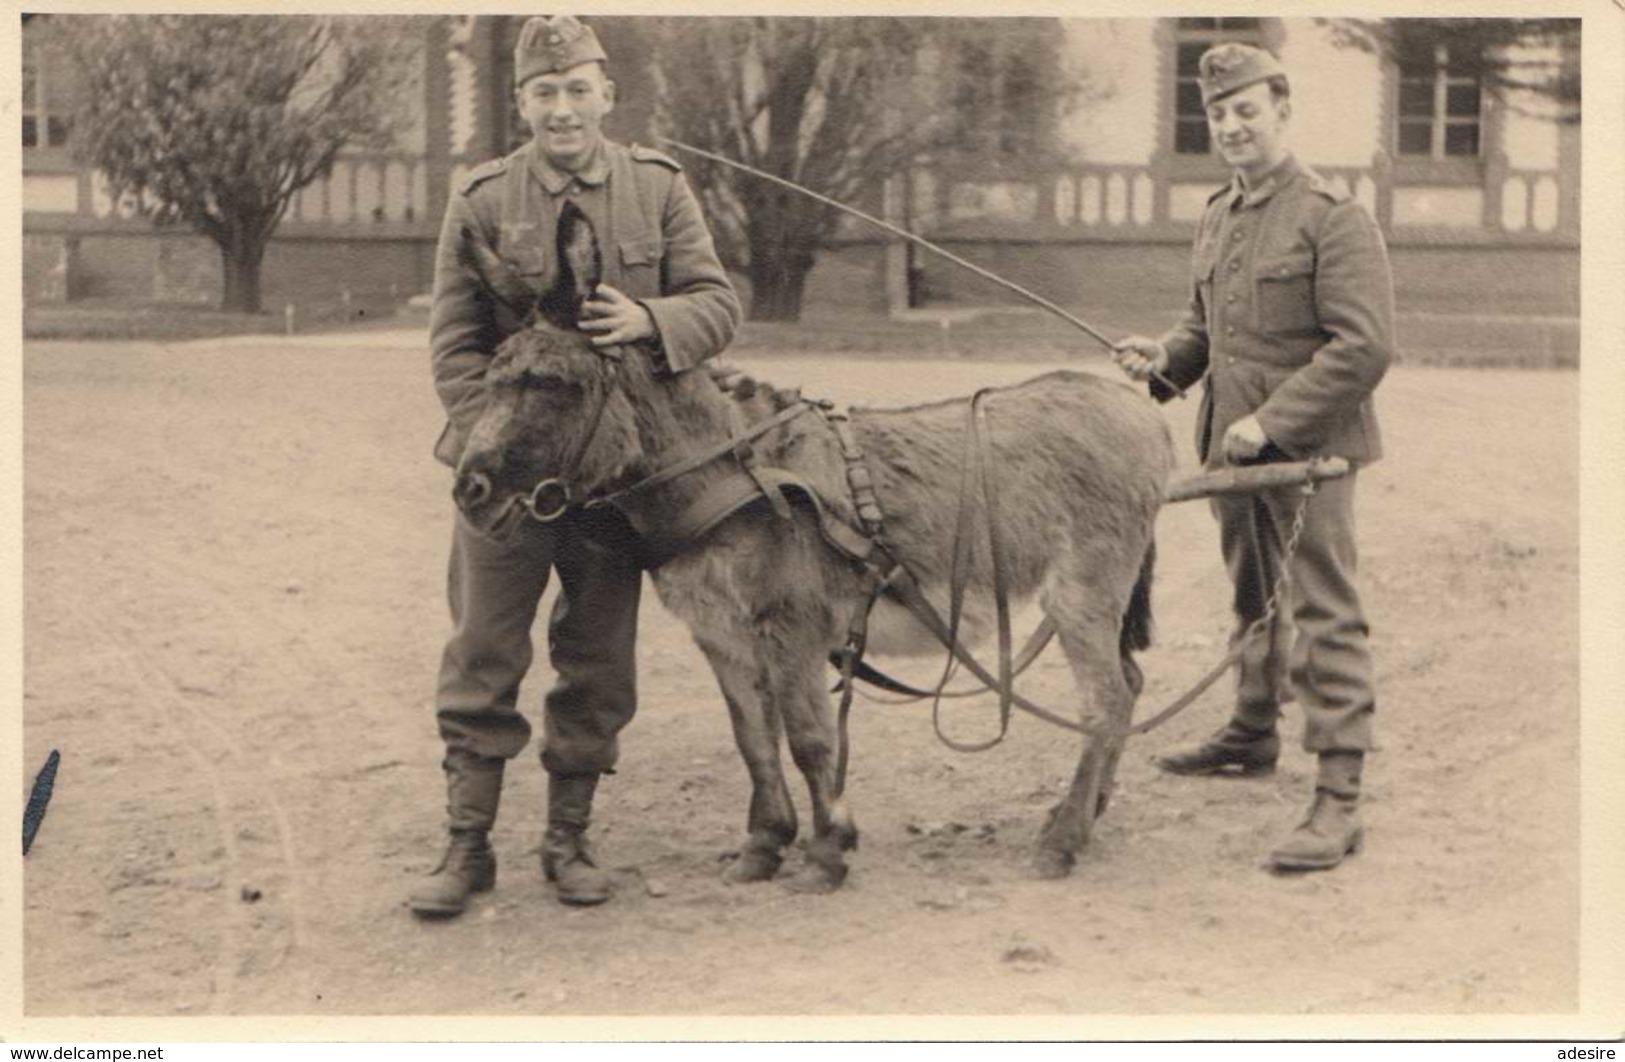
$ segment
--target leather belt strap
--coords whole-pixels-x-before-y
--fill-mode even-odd
[[[749,444],[769,431],[788,423],[813,408],[808,402],[798,401],[774,416],[749,426],[746,430],[686,460],[657,472],[619,491],[586,502],[584,506],[589,508],[620,503],[644,491],[671,481],[705,466],[730,452],[740,455],[742,461],[750,459],[754,456]]]
[[[893,576],[888,584],[891,591],[933,634],[949,648],[950,653],[978,679],[992,688],[997,688],[999,679],[982,666],[956,638],[951,639],[948,626],[923,594],[913,575],[904,569]],[[1085,734],[1097,734],[1102,732],[1102,728],[1066,718],[1033,702],[1006,687],[1011,705],[1063,728]]]
[[[626,493],[596,500],[593,505],[612,505],[624,514],[645,543],[647,568],[658,568],[738,512],[765,500],[782,516],[788,517],[797,504],[811,510],[825,543],[856,564],[868,563],[876,549],[875,541],[830,513],[817,492],[803,479],[781,469],[736,467],[727,475],[711,484],[683,509],[671,523],[660,527],[649,525],[635,509],[626,506]]]
[[[990,687],[979,682],[971,686],[939,693],[913,686],[863,661],[859,661],[854,669],[855,678],[880,690],[915,699],[937,696],[947,699],[959,699],[983,695]],[[1056,634],[1055,626],[1048,616],[1044,616],[1016,656],[1012,666],[1012,678],[1023,674],[1042,653]],[[830,692],[840,692],[842,688],[838,685]]]

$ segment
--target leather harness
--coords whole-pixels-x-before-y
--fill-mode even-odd
[[[950,612],[946,621],[926,597],[917,578],[885,536],[883,512],[848,413],[829,401],[798,398],[792,405],[685,460],[611,494],[584,500],[583,508],[613,507],[623,514],[648,547],[651,569],[673,558],[729,518],[764,500],[780,518],[790,519],[797,509],[811,512],[825,544],[865,572],[866,602],[853,616],[845,646],[831,658],[841,671],[839,721],[841,733],[836,786],[844,786],[847,720],[856,679],[914,697],[933,697],[933,724],[940,741],[959,751],[981,751],[997,745],[1006,735],[1012,708],[1020,709],[1066,729],[1085,734],[1104,733],[1104,728],[1068,718],[1015,693],[1012,680],[1038,656],[1056,631],[1046,618],[1017,657],[1012,652],[1007,576],[994,522],[988,519],[999,636],[997,675],[981,664],[958,638],[967,581],[962,560],[968,553],[974,520],[973,489],[981,489],[988,514],[997,511],[995,477],[987,474],[984,439],[986,428],[985,397],[995,389],[982,389],[972,397],[968,413],[967,448],[950,579]],[[763,435],[808,413],[817,413],[836,435],[846,467],[847,483],[857,520],[856,526],[839,517],[815,487],[791,471],[760,465],[752,443]],[[933,690],[918,690],[892,679],[863,662],[869,614],[882,593],[908,609],[949,651],[942,678]],[[653,488],[732,456],[730,472],[693,499],[668,527],[652,527],[627,502]],[[995,689],[1001,698],[999,735],[980,743],[961,743],[947,736],[941,728],[940,700],[971,695]],[[945,688],[956,666],[962,666],[984,684],[981,688],[950,691]]]
[[[987,474],[985,398],[996,389],[986,388],[973,394],[967,410],[966,449],[949,580],[949,617],[945,620],[924,594],[918,580],[885,536],[883,512],[848,413],[827,400],[796,399],[790,406],[697,454],[611,494],[582,500],[583,509],[614,507],[646,542],[646,566],[652,569],[672,559],[729,518],[764,500],[781,519],[790,519],[797,510],[812,512],[824,543],[865,572],[866,601],[853,615],[845,645],[831,659],[840,670],[836,793],[843,791],[848,758],[847,726],[856,680],[914,699],[933,698],[933,728],[940,741],[959,752],[991,749],[1006,737],[1013,707],[1080,734],[1119,739],[1151,730],[1190,705],[1239,659],[1243,649],[1271,623],[1288,579],[1285,565],[1263,616],[1236,640],[1224,658],[1176,701],[1136,725],[1109,727],[1070,719],[1015,692],[1013,681],[1037,658],[1057,631],[1046,615],[1018,654],[1012,655],[1007,574],[993,513],[997,511],[996,477]],[[760,465],[753,443],[767,433],[814,411],[832,429],[841,449],[857,526],[839,517],[812,484],[788,470]],[[869,615],[882,593],[903,605],[948,651],[942,676],[932,690],[915,688],[883,674],[863,661]],[[997,675],[981,664],[958,638],[967,580],[963,570],[974,522],[973,492],[980,489],[986,510],[999,645]],[[731,470],[687,505],[670,527],[651,527],[628,502],[637,495],[731,456]],[[965,744],[948,737],[941,727],[940,708],[942,699],[978,695],[990,690],[999,693],[999,733],[986,741]],[[568,484],[558,478],[540,482],[524,505],[534,518],[556,519],[569,504]],[[1287,553],[1289,560],[1301,532],[1305,507],[1318,480],[1346,474],[1347,468],[1312,460],[1301,479],[1304,493]],[[946,689],[956,667],[964,666],[982,685],[958,690]],[[591,442],[602,412],[599,408],[570,463],[572,469]],[[1219,494],[1248,488],[1220,474],[1206,491]],[[544,486],[556,492],[557,509],[539,514],[536,503]]]

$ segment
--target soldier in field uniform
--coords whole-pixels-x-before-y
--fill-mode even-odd
[[[600,123],[614,105],[615,87],[605,74],[606,56],[592,30],[571,16],[529,19],[514,53],[517,103],[534,136],[526,147],[474,170],[448,203],[437,255],[431,330],[433,379],[450,420],[434,453],[454,467],[481,408],[482,381],[495,349],[522,324],[459,263],[456,244],[464,227],[480,236],[541,294],[556,277],[555,227],[562,205],[570,200],[591,220],[603,250],[603,284],[585,308],[583,327],[599,345],[625,344],[665,372],[684,372],[725,348],[737,326],[741,311],[696,200],[676,162],[657,151],[605,141]],[[452,916],[464,910],[470,894],[493,887],[496,861],[487,836],[496,816],[504,768],[528,743],[532,728],[515,707],[519,686],[533,658],[531,631],[550,571],[557,570],[562,589],[549,621],[548,647],[557,682],[545,697],[541,759],[548,776],[548,807],[541,866],[563,903],[594,904],[610,898],[610,878],[594,861],[584,838],[597,781],[616,766],[618,734],[635,711],[634,641],[642,576],[627,528],[612,519],[572,512],[552,524],[527,523],[504,541],[486,540],[458,514],[453,534],[448,590],[454,631],[444,650],[435,702],[445,753],[450,841],[440,867],[410,895],[409,906],[420,915]]]
[[[1357,466],[1376,460],[1382,452],[1371,397],[1388,366],[1393,348],[1393,285],[1384,240],[1374,220],[1346,191],[1330,185],[1296,159],[1286,146],[1292,104],[1286,75],[1272,54],[1250,46],[1221,43],[1202,56],[1198,74],[1213,140],[1235,174],[1209,199],[1193,252],[1192,299],[1184,318],[1160,339],[1134,335],[1117,343],[1116,360],[1131,377],[1147,381],[1155,371],[1182,389],[1206,377],[1196,447],[1206,466],[1339,455]],[[1366,624],[1355,583],[1354,477],[1323,483],[1307,508],[1305,530],[1292,564],[1294,644],[1285,647],[1281,621],[1255,640],[1242,658],[1233,718],[1208,741],[1160,759],[1162,769],[1181,775],[1269,771],[1280,753],[1276,726],[1287,676],[1305,715],[1304,747],[1318,755],[1318,774],[1308,815],[1270,854],[1269,863],[1280,871],[1334,868],[1363,841],[1358,806],[1364,752],[1370,747],[1374,700]],[[1238,635],[1262,615],[1280,568],[1300,493],[1294,487],[1213,500],[1223,555],[1233,586]],[[1152,396],[1166,402],[1174,393],[1151,379]]]

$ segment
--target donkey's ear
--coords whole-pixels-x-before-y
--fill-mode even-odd
[[[602,259],[594,227],[587,215],[573,202],[567,200],[560,212],[557,230],[557,250],[562,268],[560,274],[567,272],[574,289],[572,293],[578,301],[587,299],[595,292],[602,278]]]
[[[482,237],[467,226],[462,226],[456,248],[457,260],[462,267],[473,272],[488,291],[520,316],[525,316],[534,301],[534,292],[523,280],[486,242]]]

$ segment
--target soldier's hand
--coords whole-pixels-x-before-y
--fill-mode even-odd
[[[654,320],[646,307],[619,290],[607,285],[600,284],[592,297],[583,304],[580,328],[591,335],[593,344],[600,347],[653,338],[658,334]]]
[[[1155,374],[1166,374],[1169,362],[1169,355],[1163,344],[1155,339],[1138,335],[1130,335],[1113,343],[1112,358],[1129,377],[1140,382],[1148,380]]]
[[[1234,423],[1227,430],[1223,439],[1223,455],[1228,463],[1237,464],[1251,460],[1259,455],[1270,441],[1255,416],[1249,415]]]

